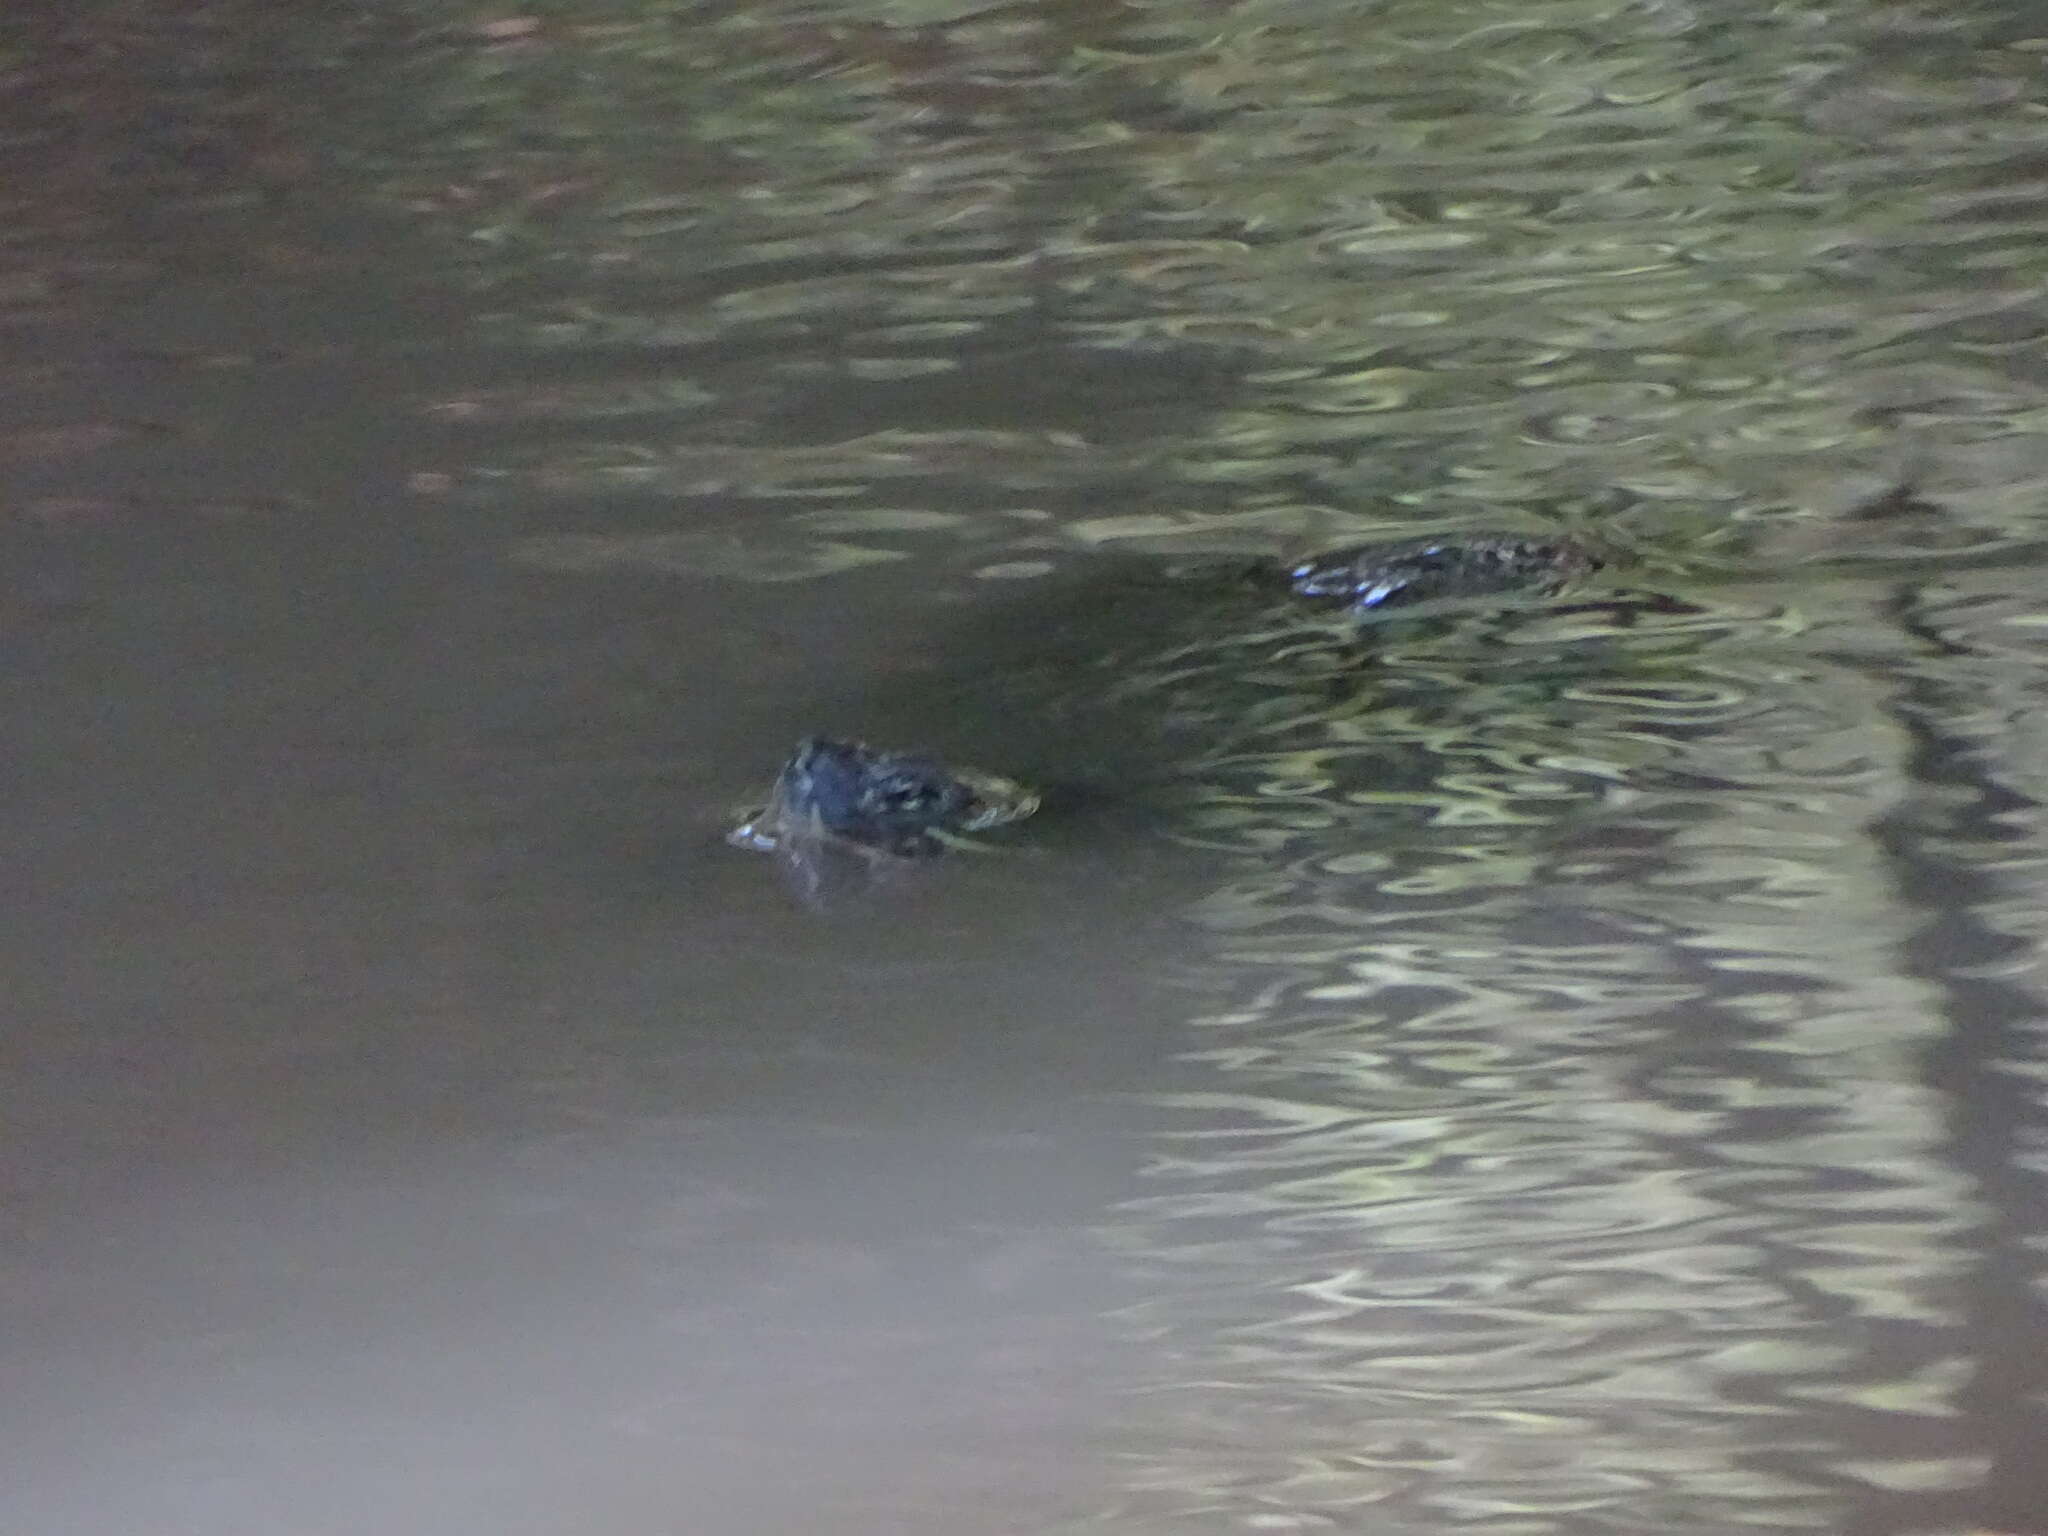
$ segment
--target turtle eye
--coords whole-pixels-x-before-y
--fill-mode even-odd
[[[944,781],[923,775],[904,772],[894,775],[881,786],[880,802],[891,813],[928,813],[946,804],[950,786]]]

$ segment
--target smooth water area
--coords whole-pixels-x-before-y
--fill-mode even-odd
[[[1118,1536],[1277,1531],[1549,1536],[2030,1531],[2048,1506],[2048,1016],[2043,983],[2048,522],[2048,27],[2021,4],[1088,0],[314,6],[220,3],[12,6],[0,20],[0,590],[7,739],[0,926],[0,1528],[53,1536],[812,1536]],[[1038,816],[814,912],[723,835],[812,731],[932,750],[1044,790]],[[1571,600],[1357,627],[1244,578],[1246,568],[1354,541],[1465,528],[1592,539],[1613,563]]]

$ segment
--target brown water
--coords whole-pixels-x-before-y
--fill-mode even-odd
[[[0,22],[0,282],[6,734],[0,1527],[33,1534],[731,1536],[1329,1531],[1547,1536],[2039,1529],[2048,1427],[2048,1015],[2041,972],[2048,359],[2048,31],[2021,5],[1530,3],[561,4],[498,13],[419,0],[360,11],[248,3],[13,7]],[[720,834],[808,730],[932,748],[1048,788],[1044,814],[883,893],[813,915]],[[1578,531],[1623,552],[1616,581],[1575,606],[1347,629],[1232,579],[1234,561],[1454,526]]]

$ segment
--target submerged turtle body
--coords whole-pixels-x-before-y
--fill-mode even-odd
[[[832,839],[872,854],[896,858],[925,857],[942,851],[947,835],[980,830],[1024,817],[1037,808],[1037,795],[1012,781],[975,770],[950,767],[925,754],[876,750],[861,742],[813,736],[801,742],[777,778],[766,806],[729,836],[734,844],[763,851],[783,851],[807,839]]]
[[[1581,579],[1602,569],[1606,562],[1590,548],[1572,539],[1490,531],[1449,534],[1358,545],[1323,553],[1291,565],[1285,575],[1294,592],[1305,597],[1338,599],[1358,619],[1403,618],[1478,606],[1508,606],[1556,599]]]

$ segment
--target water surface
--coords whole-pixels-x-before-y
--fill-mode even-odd
[[[2024,8],[1643,3],[572,4],[494,15],[419,1],[352,16],[253,4],[29,8],[0,23],[5,455],[7,1150],[5,1524],[39,1532],[1078,1532],[1911,1532],[2039,1524],[2044,1253],[2041,718],[2045,41]],[[1046,813],[883,894],[815,915],[720,834],[811,730],[934,749],[1047,787]],[[1574,605],[1353,629],[1238,578],[1245,561],[1455,527],[1574,532],[1618,551],[1615,580]]]

